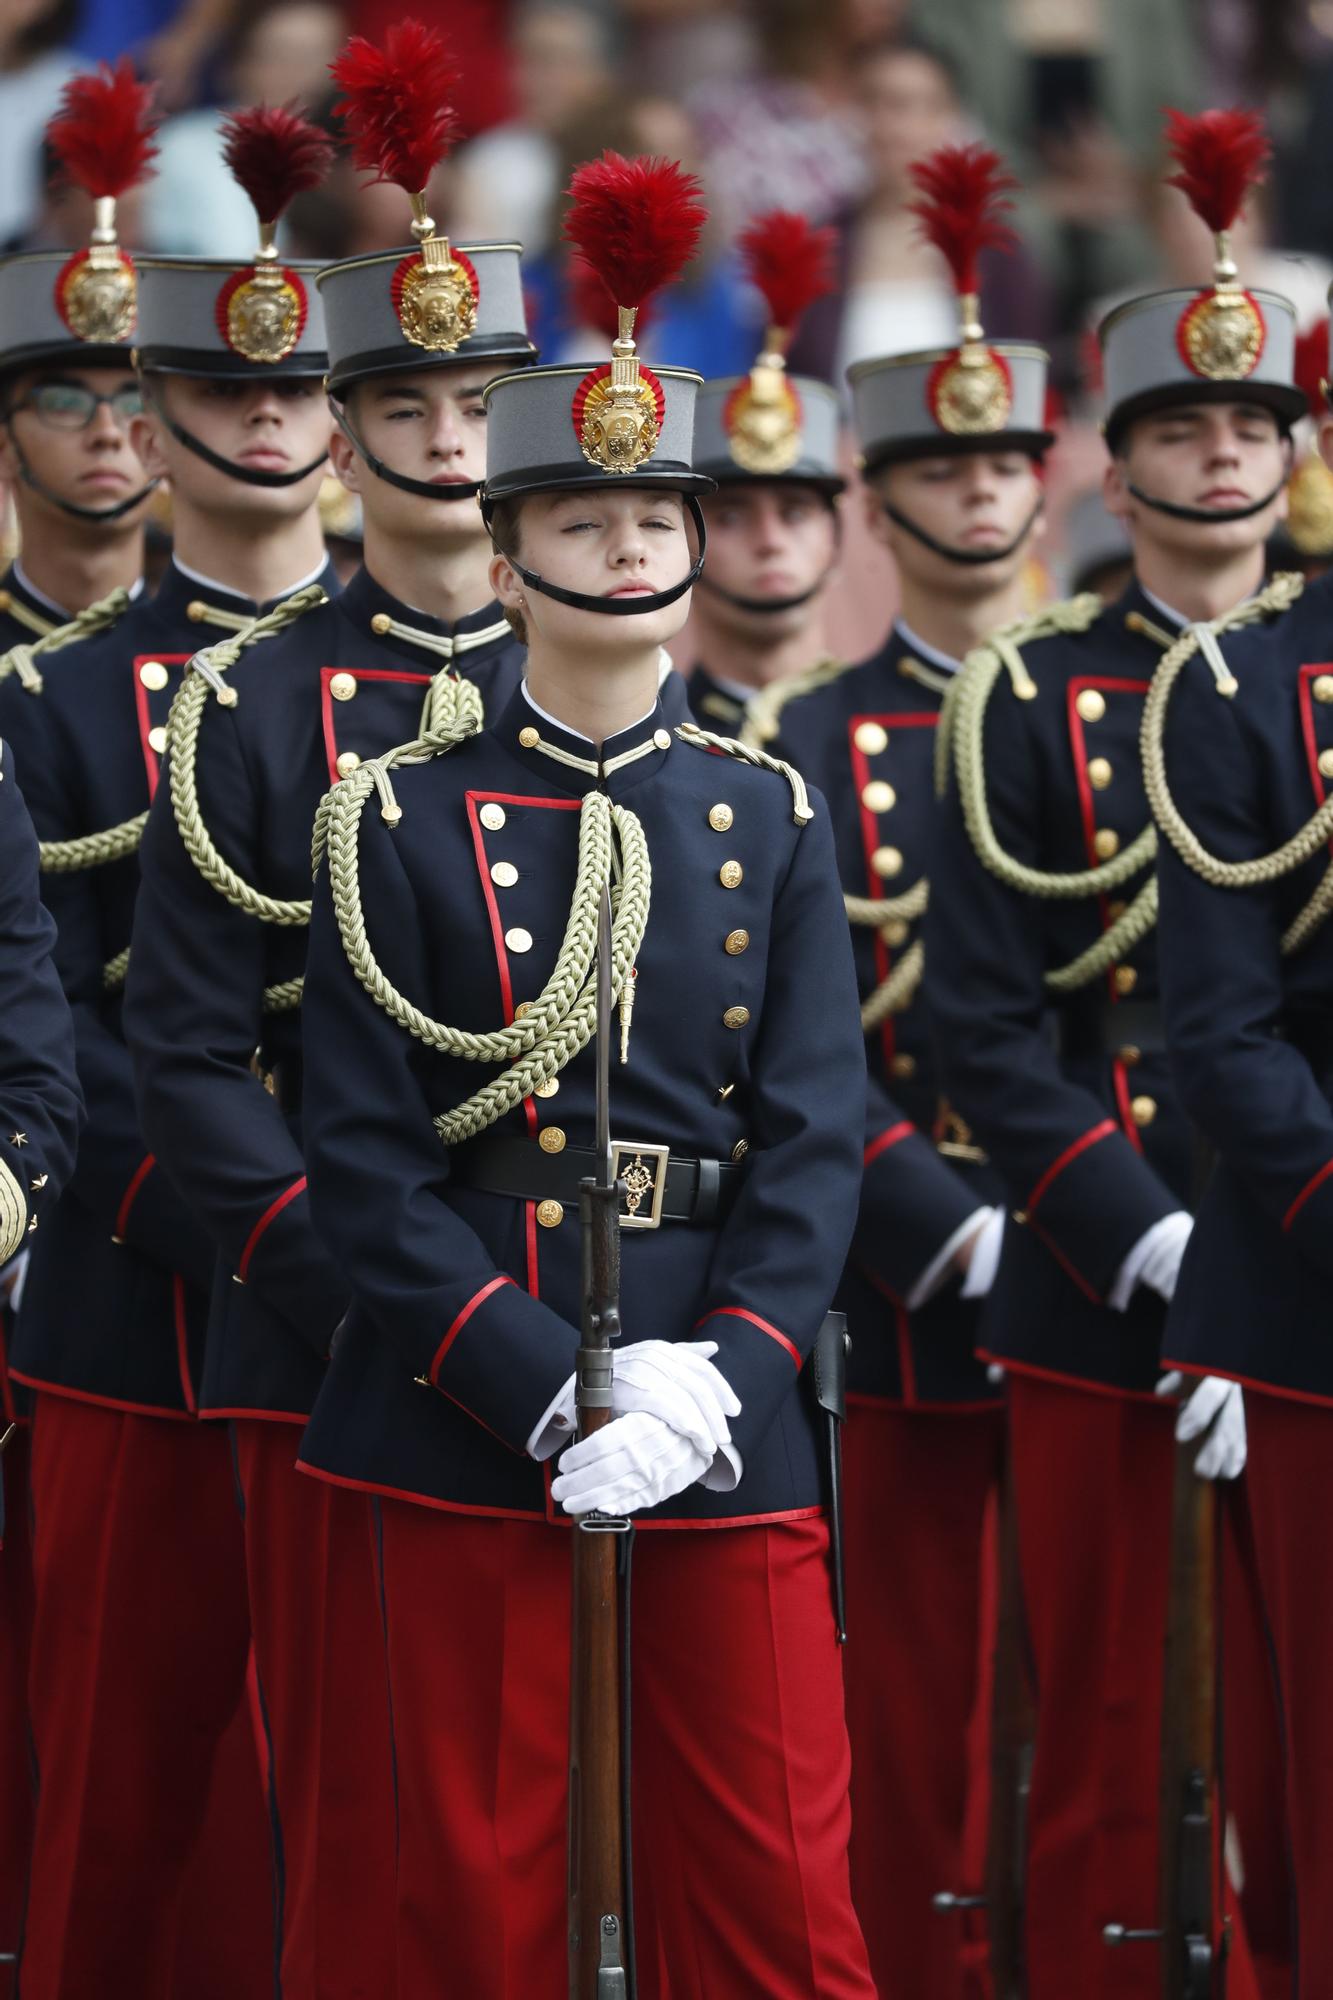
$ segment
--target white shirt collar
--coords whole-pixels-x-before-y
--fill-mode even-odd
[[[1190,621],[1140,582],[1139,586],[1147,600],[1178,629],[1182,630]]]
[[[566,734],[591,744],[592,739],[544,709],[531,694],[526,677],[522,683],[522,692],[530,708],[541,718]],[[618,737],[627,730],[637,728],[652,717],[657,706],[655,701],[648,711],[634,722],[613,733]]]
[[[920,654],[927,663],[947,673],[956,673],[961,663],[958,659],[943,652],[926,642],[899,616],[895,621],[896,629],[914,653]]]
[[[246,593],[192,568],[173,553],[172,563],[176,570],[188,580],[214,591],[249,602],[253,602]],[[287,598],[323,577],[327,562],[325,557],[309,574],[285,587],[276,594],[275,601]]]
[[[47,609],[56,615],[64,623],[73,616],[65,607],[58,604],[34,584],[23,568],[20,560],[16,555],[12,564],[13,573],[25,591]],[[129,589],[129,596],[132,602],[141,595],[144,585],[140,576]]]

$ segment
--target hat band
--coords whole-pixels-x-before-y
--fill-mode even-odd
[[[401,490],[433,501],[455,501],[473,499],[481,493],[484,482],[480,480],[437,483],[416,479],[392,469],[368,448],[356,432],[338,401],[330,394],[329,401],[337,425],[353,448],[374,476]]]
[[[961,550],[950,547],[933,536],[889,501],[882,501],[884,514],[930,551],[951,562],[971,567],[979,567],[1005,560],[1017,552],[1030,533],[1045,507],[1044,493],[1037,501],[1021,529],[1008,544],[989,550]]]
[[[1286,481],[1285,477],[1268,493],[1245,507],[1226,509],[1198,508],[1171,502],[1149,494],[1133,482],[1126,482],[1128,492],[1143,505],[1172,518],[1200,524],[1225,524],[1239,522],[1252,518],[1269,507],[1285,489]]]
[[[589,611],[600,615],[625,616],[646,615],[668,607],[688,592],[701,577],[706,552],[707,530],[701,506],[693,492],[682,495],[699,537],[698,553],[688,573],[680,582],[662,591],[625,597],[604,597],[572,590],[555,584],[528,568],[508,550],[499,550],[526,588],[571,608]],[[482,501],[482,511],[488,527],[495,502]]]
[[[151,376],[144,374],[141,379],[146,400],[173,437],[206,464],[238,482],[259,488],[286,488],[299,484],[326,463],[327,451],[298,470],[281,473],[239,466],[213,450],[171,416],[157,392]]]

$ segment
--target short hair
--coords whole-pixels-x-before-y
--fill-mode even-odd
[[[517,557],[521,540],[521,515],[522,495],[495,500],[487,511],[487,526],[495,553],[508,557]],[[503,610],[505,618],[518,641],[526,647],[528,641],[526,621],[519,608],[505,606]]]

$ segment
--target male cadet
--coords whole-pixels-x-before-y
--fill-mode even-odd
[[[1217,1156],[1168,1318],[1163,1351],[1175,1367],[1245,1384],[1248,1486],[1260,1585],[1283,1711],[1284,1768],[1268,1780],[1285,1798],[1295,1893],[1293,1915],[1300,2000],[1333,1991],[1333,1844],[1328,1807],[1333,1770],[1327,1702],[1333,1642],[1323,1526],[1333,1432],[1333,1376],[1326,1339],[1333,1177],[1333,939],[1325,922],[1333,742],[1333,674],[1329,667],[1333,580],[1280,576],[1231,621],[1255,626],[1220,640],[1205,630],[1190,633],[1160,666],[1145,717],[1145,772],[1161,835],[1162,983],[1173,1067],[1183,1101]],[[1333,459],[1333,421],[1320,398],[1320,451]]]
[[[128,439],[128,425],[139,400],[131,359],[132,318],[79,280],[93,256],[118,270],[129,264],[104,217],[99,240],[85,253],[43,252],[0,260],[0,475],[13,493],[22,551],[0,579],[0,651],[36,641],[113,590],[137,590],[143,554],[143,517],[151,487]],[[16,1948],[27,1875],[32,1808],[26,1689],[32,1594],[27,1526],[28,1450],[26,1392],[7,1378],[8,1314],[10,1300],[21,1296],[19,1262],[0,1281],[0,1427],[18,1424],[2,1463],[11,1532],[0,1565],[0,1798],[0,1953]],[[96,79],[78,78],[65,109],[48,127],[51,143],[80,182],[127,187],[145,168],[153,147],[145,91],[122,73],[110,93],[113,103],[128,106],[129,154],[109,158]]]
[[[260,639],[223,680],[204,655],[173,710],[172,747],[143,843],[143,877],[126,1008],[146,1137],[220,1254],[198,1398],[203,1412],[228,1418],[244,1507],[250,1612],[273,1752],[273,1785],[290,1906],[283,1993],[377,2000],[392,1953],[392,1766],[366,1499],[297,1477],[297,1444],[347,1303],[344,1283],[310,1224],[301,1136],[303,1098],[299,1011],[314,812],[326,788],[370,754],[416,736],[431,702],[453,697],[451,668],[516,686],[519,650],[491,593],[477,493],[484,466],[482,386],[502,365],[529,359],[516,247],[454,251],[428,220],[421,192],[445,140],[439,126],[408,148],[418,107],[447,120],[450,73],[437,38],[409,22],[391,32],[385,57],[355,42],[337,65],[359,150],[364,136],[353,79],[359,63],[390,72],[381,156],[406,165],[418,218],[416,246],[325,268],[320,276],[338,471],[363,501],[365,564],[338,599],[308,591],[256,629]]]
[[[308,1158],[315,1217],[354,1294],[301,1454],[316,1479],[374,1493],[399,1805],[399,2000],[456,1992],[499,2000],[563,1991],[570,1544],[560,1522],[596,1509],[643,1517],[632,1593],[639,1994],[857,2000],[874,1994],[847,1882],[848,1756],[822,1512],[816,1407],[801,1373],[831,1296],[853,1218],[864,1063],[827,814],[792,772],[668,717],[658,693],[658,650],[683,624],[703,542],[690,457],[695,376],[638,360],[632,310],[688,257],[703,213],[678,167],[611,155],[575,173],[567,227],[621,307],[611,364],[510,373],[489,388],[488,480],[496,589],[529,638],[527,680],[483,734],[475,696],[401,762],[386,758],[330,795],[328,864],[318,879],[306,1000]],[[577,1185],[596,1160],[590,970],[602,893],[611,890],[618,1030],[611,1074],[612,1130],[627,1192],[621,1243],[622,1324],[607,1428],[571,1446],[581,1291]]]
[[[840,413],[836,394],[822,381],[787,376],[783,359],[804,308],[830,288],[831,230],[813,230],[803,217],[774,210],[751,223],[739,242],[745,270],[769,307],[764,349],[748,377],[706,382],[697,399],[694,464],[718,486],[702,503],[708,532],[708,564],[694,599],[693,621],[700,652],[686,685],[690,709],[702,728],[729,735],[739,734],[750,697],[767,685],[807,671],[827,656],[823,606],[841,546],[837,499],[845,487],[838,468]]]
[[[1108,505],[1128,523],[1136,578],[1114,606],[1080,597],[1012,627],[971,657],[950,698],[949,790],[937,829],[927,948],[928,995],[948,1093],[1003,1176],[1010,1213],[982,1327],[983,1351],[1006,1367],[1020,1565],[1039,1708],[1028,1822],[1027,1958],[1029,1998],[1160,1993],[1159,1952],[1146,1942],[1108,1951],[1103,1925],[1152,1930],[1159,1914],[1158,1770],[1175,1409],[1155,1397],[1162,1327],[1188,1233],[1194,1146],[1167,1068],[1154,953],[1153,839],[1137,749],[1144,694],[1158,659],[1187,621],[1217,618],[1260,586],[1266,539],[1282,509],[1290,427],[1305,402],[1292,385],[1293,313],[1285,299],[1241,292],[1223,240],[1214,288],[1141,297],[1117,309],[1100,328],[1107,391]],[[1234,218],[1248,175],[1223,169],[1213,137],[1239,129],[1251,171],[1265,144],[1249,114],[1172,117],[1168,135],[1186,193],[1218,231]],[[1244,1459],[1239,1393],[1204,1384],[1186,1407],[1185,1434],[1217,1416],[1196,1464],[1201,1476],[1234,1476]]]
[[[145,511],[155,482],[148,479],[128,433],[141,398],[132,363],[133,297],[121,282],[134,268],[102,210],[87,251],[37,251],[0,259],[0,476],[12,493],[21,551],[0,580],[0,651],[38,639],[116,590],[134,591],[142,575]],[[113,73],[76,77],[67,85],[62,109],[47,127],[47,142],[69,177],[97,203],[110,203],[147,174],[155,152],[150,87],[137,83],[127,60]]]
[[[872,531],[891,548],[900,576],[901,610],[883,650],[856,667],[828,667],[760,694],[751,713],[756,739],[795,763],[829,798],[855,946],[871,1077],[859,1225],[839,1297],[850,1331],[847,1521],[849,1616],[855,1634],[845,1662],[853,1759],[853,1887],[880,1989],[913,2000],[962,1994],[960,1932],[932,1908],[932,1896],[962,1883],[969,1724],[977,1703],[984,1517],[1000,1468],[1001,1396],[974,1355],[977,1305],[960,1294],[965,1263],[1000,1191],[971,1135],[943,1098],[921,998],[920,920],[926,904],[933,809],[932,754],[941,701],[965,652],[1023,608],[1026,562],[1041,526],[1046,355],[1030,347],[981,348],[973,267],[980,242],[997,231],[1005,181],[996,155],[949,147],[916,167],[924,235],[938,240],[940,206],[971,219],[950,241],[963,328],[957,349],[863,363],[851,375]]]
[[[58,926],[57,963],[72,1004],[89,1123],[70,1190],[34,1247],[12,1363],[17,1377],[37,1392],[32,1465],[37,1603],[32,1655],[32,1733],[39,1792],[22,1970],[24,2000],[167,1993],[183,1923],[182,1892],[222,1739],[245,1702],[250,1636],[243,1543],[228,1436],[200,1423],[203,1345],[215,1249],[139,1131],[121,999],[138,876],[136,847],[159,773],[172,687],[201,639],[233,632],[290,590],[327,574],[316,508],[330,427],[320,383],[327,359],[311,270],[282,265],[271,248],[272,224],[289,194],[320,176],[331,152],[325,139],[293,114],[256,111],[233,120],[225,143],[239,180],[261,198],[261,250],[253,265],[150,259],[123,273],[128,314],[138,288],[136,339],[148,412],[133,421],[147,469],[172,480],[175,555],[155,599],[135,604],[99,636],[80,640],[79,624],[53,634],[0,690],[0,705],[44,846],[44,887]],[[232,1843],[262,1844],[266,1830],[248,1715],[242,1712],[223,1755],[248,1759],[249,1791],[238,1781]],[[268,1889],[260,1876],[226,1925],[237,1944],[272,1936]],[[288,1920],[301,1879],[298,1853],[284,1854]],[[284,313],[279,332],[265,331],[275,299]]]

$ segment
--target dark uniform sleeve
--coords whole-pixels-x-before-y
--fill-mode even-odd
[[[926,948],[928,1001],[948,1096],[975,1131],[1005,1180],[1014,1211],[1023,1213],[1083,1291],[1104,1302],[1124,1258],[1149,1229],[1181,1204],[1130,1142],[1096,1096],[1067,1078],[1044,1027],[1046,954],[1043,903],[1002,883],[976,856],[953,784],[938,813]],[[1050,869],[1053,860],[1042,851],[1040,775],[1018,702],[1002,683],[988,706],[984,762],[991,816],[1000,845],[1022,863]]]
[[[141,879],[126,1001],[126,1020],[144,1132],[235,1275],[256,1287],[322,1357],[346,1305],[345,1292],[311,1222],[302,1149],[282,1111],[251,1066],[261,1038],[266,967],[265,926],[230,903],[197,871],[181,840],[172,809],[168,768],[165,762],[141,852]],[[219,849],[248,881],[263,881],[262,816],[231,715],[209,704],[199,758],[200,806]]]
[[[1211,886],[1187,868],[1165,838],[1161,844],[1159,950],[1172,1065],[1186,1109],[1266,1209],[1318,1267],[1333,1274],[1333,1111],[1306,1057],[1277,1034],[1283,1011],[1281,884],[1241,890]],[[1277,772],[1267,771],[1244,727],[1241,706],[1249,690],[1244,682],[1236,704],[1218,696],[1207,666],[1192,660],[1176,686],[1168,719],[1167,770],[1176,804],[1207,850],[1228,862],[1252,858],[1277,846],[1288,830],[1276,824]],[[1295,698],[1284,678],[1277,691],[1295,708]]]
[[[131,1059],[124,1042],[109,1019],[102,969],[130,940],[106,936],[98,867],[42,875],[41,890],[57,928],[55,963],[72,1010],[79,1079],[87,1108],[88,1130],[67,1195],[94,1216],[110,1238],[124,1242],[165,1269],[206,1287],[214,1272],[212,1246],[144,1142],[135,1101]],[[60,841],[106,829],[89,827],[76,790],[77,754],[66,736],[67,722],[48,696],[25,696],[16,683],[4,710],[19,778],[40,840]]]
[[[313,1213],[352,1290],[386,1337],[399,1344],[408,1373],[428,1380],[519,1453],[575,1366],[578,1331],[501,1271],[475,1231],[444,1200],[449,1157],[432,1122],[432,1109],[418,1070],[418,1043],[369,998],[347,962],[331,900],[326,869],[316,882],[303,1019],[308,1163]],[[364,906],[373,911],[382,967],[400,991],[419,996],[431,990],[420,938],[420,911],[387,828],[369,811],[360,824],[360,882]]]

